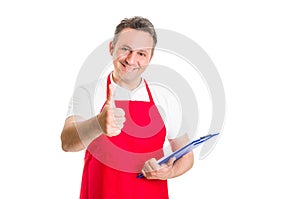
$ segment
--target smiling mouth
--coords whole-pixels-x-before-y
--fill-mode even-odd
[[[122,66],[122,69],[127,72],[131,72],[139,69],[139,67],[133,66],[129,66],[121,62],[120,62]]]

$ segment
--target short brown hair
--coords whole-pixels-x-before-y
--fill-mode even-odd
[[[153,48],[154,48],[157,42],[157,37],[156,32],[152,23],[147,19],[142,17],[136,16],[131,18],[126,18],[121,21],[116,27],[113,40],[113,44],[115,45],[118,39],[118,36],[121,31],[126,28],[131,28],[133,29],[142,31],[147,32],[152,36],[153,40]]]

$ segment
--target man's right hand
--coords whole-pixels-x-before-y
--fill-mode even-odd
[[[115,136],[116,136],[121,133],[121,129],[123,128],[125,120],[125,113],[123,109],[115,107],[114,98],[113,100],[114,89],[112,85],[109,85],[109,95],[107,100],[100,114],[97,115],[98,120],[101,128],[104,134],[110,137]]]

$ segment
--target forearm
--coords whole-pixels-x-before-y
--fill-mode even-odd
[[[61,137],[62,147],[64,151],[68,151],[73,152],[82,150],[87,146],[96,138],[101,134],[101,129],[96,116],[87,120],[80,120],[77,118],[73,116],[73,117],[68,118],[62,132]]]
[[[156,160],[156,159],[153,158],[147,161],[146,162],[142,170],[143,175],[148,179],[157,179],[164,180],[172,178],[174,178],[183,174],[189,170],[193,165],[194,161],[193,152],[189,152],[176,161],[175,162],[175,158],[171,158],[166,164],[159,165]],[[177,150],[186,144],[189,140],[187,134],[184,134],[184,135],[178,138],[169,140],[171,145],[172,150],[175,151]]]
[[[174,178],[179,176],[183,174],[188,171],[188,170],[192,168],[194,161],[194,159],[193,152],[190,152],[188,153],[179,159],[174,163],[172,168],[171,175],[170,174],[169,178]]]
[[[168,178],[173,178],[181,175],[188,171],[188,170],[192,168],[194,162],[194,158],[193,153],[192,151],[183,156],[179,159],[173,164],[171,172],[171,176]],[[172,140],[170,140],[169,139],[172,150],[175,151],[179,149],[185,145],[189,142],[189,139],[187,134],[182,135],[182,136]]]

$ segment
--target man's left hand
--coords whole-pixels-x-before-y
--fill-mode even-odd
[[[149,179],[153,179],[166,180],[173,177],[173,166],[175,159],[173,156],[166,164],[159,165],[156,160],[157,159],[153,158],[145,162],[142,172],[145,178]]]

